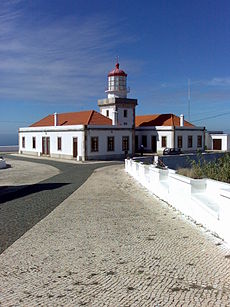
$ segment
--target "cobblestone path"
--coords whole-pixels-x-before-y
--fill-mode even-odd
[[[95,171],[82,186],[46,217],[27,232],[0,255],[0,306],[109,306],[113,307],[125,306],[230,306],[230,251],[217,239],[205,232],[202,228],[187,221],[178,213],[159,200],[155,199],[124,172],[123,166],[109,166]]]
[[[89,177],[96,168],[109,164],[96,163],[92,164],[80,164],[66,163],[59,161],[55,161],[51,159],[36,159],[10,155],[6,155],[6,157],[22,163],[31,163],[31,176],[32,177],[30,184],[25,185],[23,189],[18,189],[20,186],[15,187],[15,184],[12,187],[11,192],[2,195],[0,190],[0,254],[27,231],[46,216],[83,184],[85,180]],[[37,183],[32,184],[37,175],[33,173],[36,172],[40,164],[41,173],[46,165],[48,170],[51,167],[58,169],[59,173],[55,176],[51,176],[44,180]],[[15,183],[19,181],[24,182],[23,179],[16,176]]]

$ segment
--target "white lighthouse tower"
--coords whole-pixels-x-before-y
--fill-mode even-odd
[[[98,105],[100,108],[100,113],[112,119],[112,124],[120,127],[122,126],[128,128],[135,128],[135,108],[137,104],[137,99],[131,99],[127,98],[127,94],[128,94],[130,90],[127,86],[127,75],[124,71],[119,68],[119,63],[117,62],[114,69],[108,73],[108,88],[105,92],[107,93],[107,98],[98,100]]]
[[[117,62],[115,66],[115,69],[108,73],[108,88],[106,91],[107,95],[108,93],[108,98],[127,98],[127,93],[130,91],[128,87],[127,89],[127,75],[123,70],[119,69],[119,63]]]

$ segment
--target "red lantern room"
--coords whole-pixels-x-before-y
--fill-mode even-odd
[[[127,94],[129,91],[128,87],[127,89],[127,85],[126,78],[127,80],[127,75],[123,70],[119,69],[119,63],[117,62],[115,66],[115,69],[108,73],[108,88],[106,91],[107,95],[108,93],[108,98],[114,98],[112,97],[123,98],[127,98]]]

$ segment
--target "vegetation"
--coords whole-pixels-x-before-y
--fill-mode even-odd
[[[199,154],[198,161],[190,161],[191,165],[191,168],[184,168],[177,170],[178,174],[186,176],[197,179],[206,178],[212,179],[225,182],[230,183],[230,154],[227,152],[224,156],[213,161],[205,161],[201,154],[200,156]]]

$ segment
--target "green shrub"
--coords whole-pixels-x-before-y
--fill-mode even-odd
[[[224,156],[213,161],[205,161],[205,160],[202,155],[198,155],[198,161],[190,161],[191,165],[191,169],[179,169],[178,172],[179,174],[187,176],[193,178],[197,179],[206,178],[212,179],[225,182],[230,183],[230,154],[228,153],[224,155]]]

